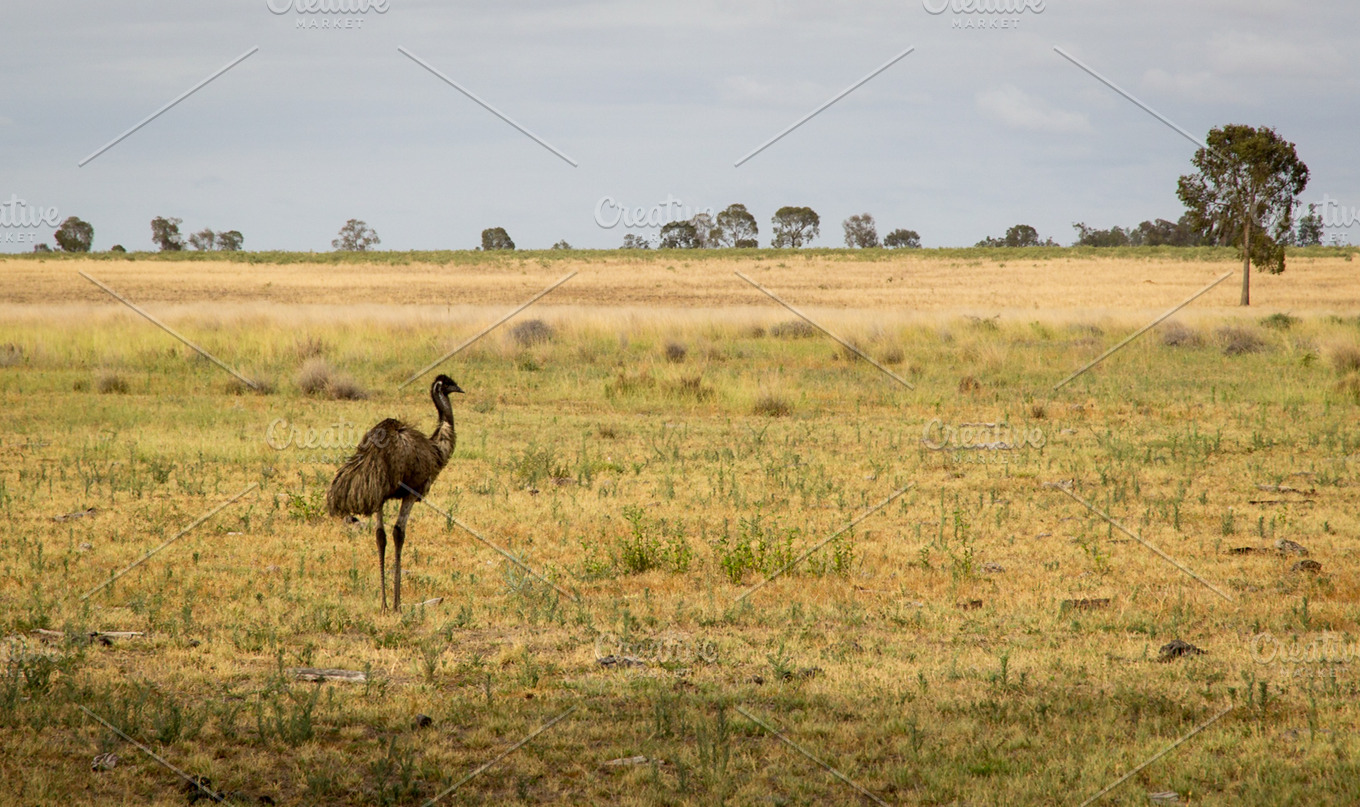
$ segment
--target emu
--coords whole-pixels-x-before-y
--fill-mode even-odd
[[[407,520],[414,503],[423,498],[452,455],[456,445],[456,433],[449,394],[464,392],[452,378],[441,374],[432,383],[430,394],[438,413],[438,423],[430,438],[396,418],[384,419],[366,433],[352,457],[339,469],[327,493],[328,512],[334,516],[376,515],[376,541],[379,558],[383,608],[387,608],[385,557],[387,539],[383,523],[383,507],[388,500],[401,499],[401,504],[393,530],[395,555],[393,610],[399,610],[401,600],[401,558]]]

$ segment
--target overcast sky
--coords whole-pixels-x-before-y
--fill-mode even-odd
[[[1018,13],[931,12],[946,0],[839,2],[441,2],[387,0],[385,13],[297,13],[324,0],[296,0],[280,15],[263,0],[204,2],[7,2],[0,28],[0,199],[79,216],[95,226],[95,248],[151,249],[150,218],[182,217],[182,231],[239,229],[248,249],[326,250],[346,218],[360,218],[379,231],[384,249],[472,248],[484,227],[504,226],[520,248],[618,246],[628,229],[600,227],[596,214],[606,196],[631,209],[676,200],[691,210],[745,203],[768,244],[771,214],[782,205],[809,205],[823,217],[819,246],[842,246],[841,220],[861,211],[875,216],[881,235],[899,226],[919,231],[926,247],[968,245],[1020,222],[1069,244],[1074,220],[1101,227],[1181,214],[1175,179],[1188,171],[1195,145],[1055,52],[1058,46],[1197,137],[1224,123],[1268,124],[1296,145],[1312,176],[1303,200],[1360,206],[1360,11],[1351,0],[1310,2],[1047,0]],[[733,163],[911,46],[909,54],[737,168]],[[254,47],[253,54],[85,165],[80,161]],[[436,77],[398,48],[436,68],[578,165],[536,142]],[[0,228],[0,251],[29,251],[33,244],[4,240],[20,234],[51,243],[51,228]],[[1328,229],[1360,243],[1360,227]]]

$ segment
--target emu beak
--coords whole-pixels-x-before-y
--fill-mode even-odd
[[[453,382],[451,386],[448,391],[461,394],[465,392],[458,386],[457,382]]]

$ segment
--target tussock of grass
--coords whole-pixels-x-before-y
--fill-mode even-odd
[[[1340,343],[1332,346],[1329,352],[1329,358],[1334,369],[1339,376],[1355,372],[1360,372],[1360,344],[1350,343]]]
[[[1287,313],[1280,312],[1267,316],[1260,320],[1260,326],[1275,330],[1288,330],[1300,321],[1299,318],[1292,316]]]
[[[785,417],[792,413],[792,405],[785,397],[777,393],[767,391],[759,394],[754,403],[752,410],[754,414],[769,417]]]
[[[768,332],[770,336],[782,339],[805,339],[818,335],[818,330],[804,320],[789,320],[777,323],[769,328]]]
[[[1201,346],[1203,342],[1199,332],[1176,320],[1171,320],[1158,325],[1158,331],[1161,336],[1162,344],[1168,347],[1181,347],[1192,348]]]
[[[522,347],[529,347],[551,341],[555,334],[555,329],[543,320],[535,318],[518,323],[511,328],[511,335],[516,344]]]
[[[1247,326],[1239,325],[1225,325],[1216,330],[1215,337],[1223,353],[1230,356],[1259,353],[1265,350],[1266,342],[1256,330]]]
[[[12,367],[22,363],[25,358],[25,352],[21,346],[13,343],[7,343],[0,346],[0,368]]]
[[[668,362],[676,363],[680,363],[684,361],[688,353],[686,346],[682,343],[675,341],[668,341],[664,348],[664,354]]]
[[[315,357],[305,361],[297,376],[298,387],[305,395],[317,397],[328,397],[338,400],[361,400],[367,398],[367,393],[348,375],[338,374],[325,358]]]
[[[127,380],[118,371],[107,369],[102,369],[95,375],[95,390],[101,394],[127,394],[130,388]]]

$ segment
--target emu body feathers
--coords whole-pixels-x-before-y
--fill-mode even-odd
[[[452,455],[456,445],[456,431],[448,395],[452,392],[463,393],[458,384],[446,375],[439,375],[429,391],[439,416],[438,425],[429,437],[396,419],[384,419],[367,432],[353,455],[338,471],[327,492],[327,507],[331,515],[376,515],[376,540],[379,557],[383,607],[386,608],[385,550],[387,541],[383,521],[383,507],[387,501],[397,499],[402,502],[393,528],[394,548],[394,609],[400,607],[401,589],[401,558],[407,520],[414,503],[423,498]]]

